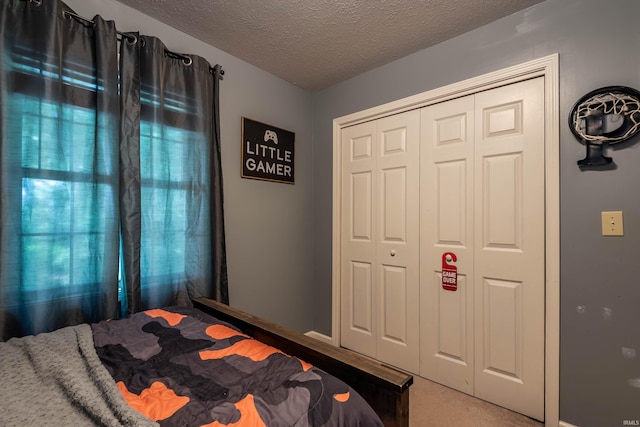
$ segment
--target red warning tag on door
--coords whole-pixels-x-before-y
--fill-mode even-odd
[[[449,264],[452,262],[456,262],[457,258],[455,254],[451,252],[447,252],[442,255],[442,288],[446,290],[453,291],[457,291],[457,266]]]

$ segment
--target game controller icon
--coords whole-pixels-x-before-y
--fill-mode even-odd
[[[272,130],[266,130],[264,136],[264,142],[266,142],[269,140],[274,140],[272,141],[276,144],[278,144],[278,138],[276,132]]]

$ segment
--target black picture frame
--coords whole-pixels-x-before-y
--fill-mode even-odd
[[[244,117],[242,118],[241,178],[253,179],[290,184],[295,184],[295,133],[281,128]]]

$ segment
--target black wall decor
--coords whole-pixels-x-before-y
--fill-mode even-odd
[[[603,155],[603,143],[613,144],[625,141],[636,135],[640,130],[640,92],[632,88],[621,86],[607,86],[592,91],[586,94],[577,101],[571,110],[568,119],[569,128],[577,139],[586,145],[587,153],[585,158],[577,162],[580,167],[593,166],[601,166],[610,164],[612,159]]]
[[[295,145],[295,133],[243,117],[242,118],[242,177],[263,180],[294,184],[295,172],[294,163]]]

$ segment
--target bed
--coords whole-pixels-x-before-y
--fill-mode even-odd
[[[327,425],[380,426],[408,426],[409,387],[414,379],[409,375],[344,349],[338,348],[206,298],[196,298],[193,307],[170,307],[137,313],[125,319],[66,327],[50,333],[10,340],[0,344],[0,425],[211,426],[323,426]]]

